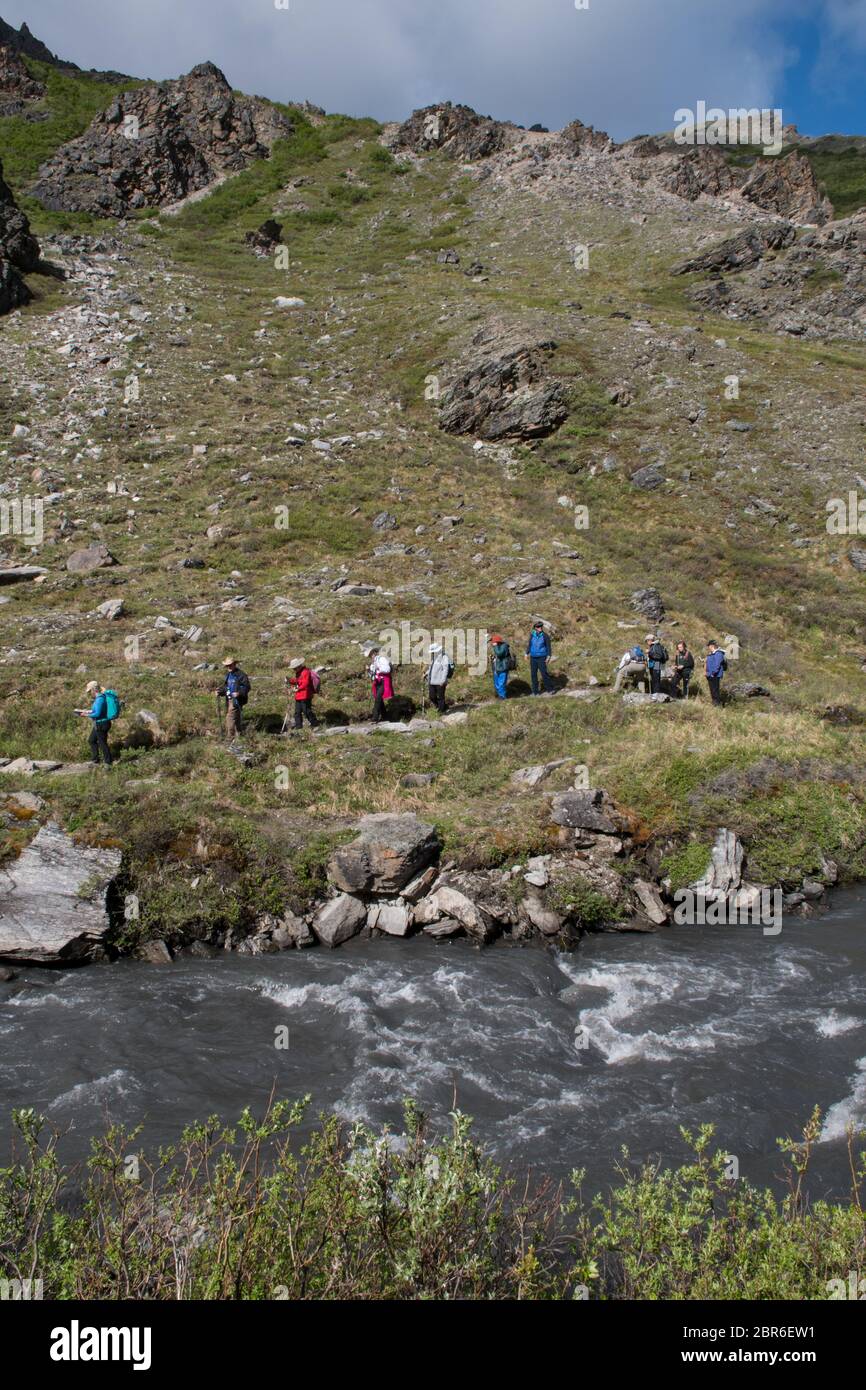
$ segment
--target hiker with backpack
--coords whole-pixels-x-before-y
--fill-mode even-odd
[[[672,678],[673,693],[677,696],[679,685],[683,686],[680,698],[687,700],[690,682],[694,671],[694,658],[684,641],[680,640],[677,644],[674,659],[674,670]]]
[[[617,669],[613,692],[618,694],[625,680],[643,680],[646,674],[646,657],[640,645],[636,645],[622,655]]]
[[[539,696],[539,673],[541,677],[545,693],[552,693],[554,689],[553,683],[548,673],[547,664],[551,656],[551,641],[541,620],[537,620],[533,626],[526,649],[526,654],[530,660],[530,674],[532,695]]]
[[[101,760],[108,767],[112,766],[114,761],[108,743],[108,736],[114,719],[120,715],[121,703],[115,691],[104,688],[95,681],[90,681],[86,687],[86,694],[92,698],[92,706],[88,709],[81,708],[74,710],[77,716],[91,718],[91,729],[88,740],[91,752],[91,762],[98,766]]]
[[[725,653],[713,639],[707,643],[708,654],[706,660],[706,677],[713,705],[721,705],[721,681],[727,668],[727,659]]]
[[[507,684],[509,672],[517,668],[517,659],[511,651],[510,646],[500,634],[495,634],[490,637],[493,679],[496,697],[500,699],[507,699]]]
[[[661,685],[662,671],[669,658],[667,650],[661,642],[657,634],[648,634],[646,640],[648,644],[647,657],[647,666],[650,678],[650,694],[661,693]]]
[[[391,663],[387,656],[375,647],[370,653],[371,661],[368,671],[371,681],[373,701],[373,724],[388,720],[386,702],[392,700],[394,693]]]
[[[429,646],[430,663],[423,677],[428,687],[431,702],[440,714],[444,714],[446,709],[446,686],[453,674],[455,668],[452,660],[439,644],[433,644]]]
[[[302,729],[304,716],[312,728],[318,727],[319,721],[312,708],[313,697],[318,694],[321,684],[320,678],[317,672],[308,667],[303,658],[296,658],[289,663],[289,669],[293,673],[286,678],[290,691],[294,688],[294,730]]]
[[[216,692],[217,696],[226,700],[225,730],[227,738],[232,739],[240,735],[243,731],[242,711],[248,700],[250,691],[250,679],[240,667],[235,657],[229,657],[223,663],[226,673],[224,681]]]

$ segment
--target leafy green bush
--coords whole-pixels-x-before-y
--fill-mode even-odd
[[[849,1133],[852,1190],[849,1201],[807,1201],[808,1163],[821,1128],[816,1110],[799,1141],[778,1141],[786,1160],[787,1193],[780,1197],[732,1175],[729,1155],[711,1149],[712,1125],[695,1135],[680,1130],[694,1156],[674,1171],[648,1163],[633,1171],[624,1158],[617,1187],[588,1203],[581,1194],[582,1173],[574,1172],[571,1197],[547,1180],[504,1174],[471,1135],[471,1120],[455,1112],[450,1134],[435,1138],[414,1103],[406,1102],[402,1136],[325,1116],[304,1143],[297,1137],[308,1099],[297,1103],[274,1101],[259,1121],[246,1108],[235,1127],[224,1127],[217,1116],[188,1127],[177,1142],[150,1160],[139,1142],[141,1131],[113,1127],[95,1141],[84,1174],[60,1165],[57,1135],[30,1109],[12,1115],[23,1151],[0,1171],[0,1278],[40,1278],[48,1299],[276,1300],[485,1299],[809,1299],[830,1297],[832,1282],[864,1267],[864,1222],[860,1196],[866,1169]]]

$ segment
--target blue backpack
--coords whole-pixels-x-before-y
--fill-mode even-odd
[[[122,706],[122,702],[116,692],[112,689],[106,689],[104,693],[106,705],[105,719],[114,720],[120,716]]]
[[[631,656],[633,661],[644,661],[644,654],[640,646],[636,646],[631,649]]]

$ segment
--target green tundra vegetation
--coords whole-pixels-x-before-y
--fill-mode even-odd
[[[148,1158],[138,1130],[110,1129],[96,1139],[84,1171],[68,1169],[58,1158],[58,1139],[31,1110],[15,1113],[19,1152],[0,1174],[0,1278],[41,1278],[44,1299],[146,1300],[422,1299],[825,1300],[866,1261],[862,1192],[865,1159],[849,1135],[852,1187],[849,1201],[806,1200],[809,1158],[821,1126],[815,1112],[799,1139],[779,1140],[788,1186],[783,1196],[731,1176],[729,1156],[714,1147],[713,1126],[681,1135],[692,1156],[676,1169],[633,1165],[625,1152],[610,1191],[588,1199],[577,1171],[567,1186],[502,1170],[473,1138],[469,1118],[455,1112],[450,1134],[434,1135],[413,1103],[407,1103],[402,1135],[323,1117],[304,1139],[297,1133],[307,1104],[274,1101],[259,1120],[246,1110],[235,1125],[225,1126],[216,1116],[187,1128],[177,1143]]]

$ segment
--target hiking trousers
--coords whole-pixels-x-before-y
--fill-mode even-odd
[[[242,712],[240,706],[236,704],[233,700],[229,699],[227,707],[226,718],[226,733],[228,738],[231,739],[242,733]]]
[[[687,700],[691,677],[690,673],[680,670],[676,670],[672,678],[674,693],[678,695],[678,686],[682,684],[682,692],[680,698]]]
[[[539,695],[539,674],[542,681],[545,692],[553,692],[554,686],[548,672],[547,665],[548,658],[544,656],[530,656],[530,674],[532,695]]]
[[[721,683],[721,677],[707,675],[707,681],[710,692],[712,703],[717,705],[721,703],[720,687]]]
[[[319,721],[312,708],[312,696],[302,700],[295,699],[294,722],[294,729],[302,729],[304,715],[312,728],[318,727]]]
[[[642,662],[634,661],[629,663],[624,667],[618,669],[615,682],[613,689],[615,693],[619,693],[625,680],[628,678],[643,679],[646,674],[646,668]]]
[[[649,667],[650,683],[650,694],[661,693],[662,667],[653,665]]]
[[[429,696],[431,703],[440,713],[444,713],[446,708],[446,700],[445,695],[446,687],[444,684],[438,685],[429,684]]]
[[[494,687],[497,698],[502,699],[507,699],[507,688],[508,672],[506,670],[499,672],[494,671],[493,676]]]
[[[91,752],[91,761],[95,764],[99,764],[101,755],[102,761],[108,766],[112,766],[113,760],[108,743],[108,737],[111,727],[111,721],[99,720],[93,722],[88,741]]]

